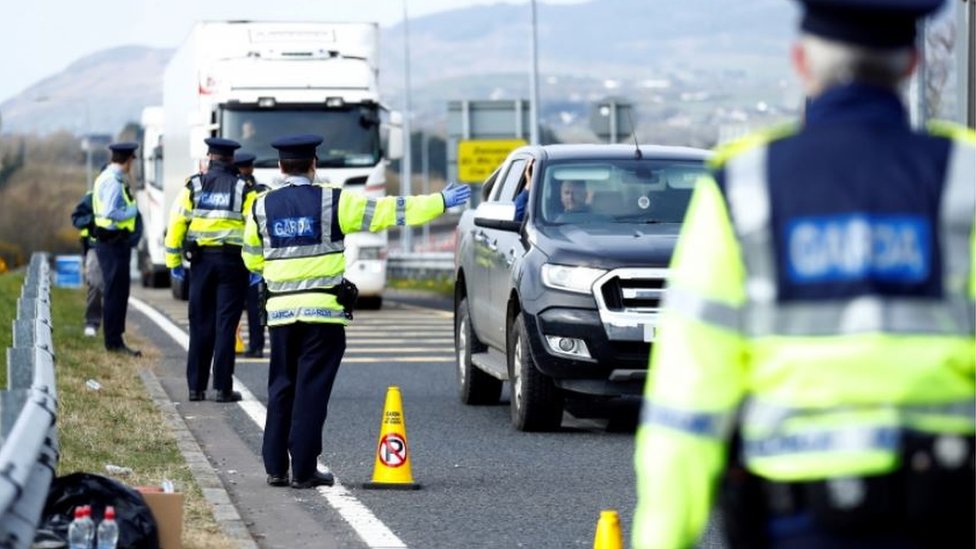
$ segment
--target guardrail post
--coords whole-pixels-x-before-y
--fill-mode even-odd
[[[47,254],[36,253],[32,255],[20,297],[17,301],[17,317],[12,323],[13,347],[7,349],[8,390],[0,391],[0,436],[3,440],[0,449],[0,547],[29,548],[32,544],[59,458],[57,431],[55,423],[57,409],[50,293],[51,285]]]

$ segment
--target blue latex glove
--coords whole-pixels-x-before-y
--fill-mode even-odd
[[[263,280],[262,276],[252,272],[253,273],[249,273],[249,286],[254,286],[258,284]]]
[[[182,282],[185,277],[185,271],[182,265],[171,269],[171,276],[174,280]]]
[[[464,203],[469,199],[471,192],[470,186],[465,184],[451,183],[441,192],[445,205],[445,209],[453,207]]]

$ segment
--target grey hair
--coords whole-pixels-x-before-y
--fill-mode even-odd
[[[912,46],[890,50],[873,49],[840,42],[805,33],[800,36],[800,44],[804,51],[812,80],[815,87],[821,91],[831,87],[856,81],[892,88],[897,88],[901,82],[909,73],[913,60],[914,50]]]

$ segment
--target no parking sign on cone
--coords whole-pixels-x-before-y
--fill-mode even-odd
[[[410,463],[409,451],[407,441],[405,420],[399,388],[395,386],[390,386],[387,391],[374,464],[374,470],[371,482],[364,483],[363,487],[369,489],[389,489],[412,490],[420,489],[422,487],[413,481]]]

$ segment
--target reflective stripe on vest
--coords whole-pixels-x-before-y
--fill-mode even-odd
[[[722,412],[706,412],[678,409],[648,402],[643,407],[641,413],[641,424],[646,425],[655,425],[699,436],[724,439],[730,434],[734,425],[734,414]]]
[[[932,416],[949,417],[962,420],[976,428],[976,399],[970,398],[962,400],[938,404],[913,405],[909,404],[892,405],[844,405],[831,407],[828,413],[853,414],[881,414],[899,418],[899,425],[907,425],[912,423],[912,419],[924,416]],[[751,433],[775,433],[782,430],[789,422],[822,416],[826,410],[822,408],[801,408],[774,404],[753,396],[742,407],[742,423]]]
[[[368,198],[364,213],[363,218],[360,229],[363,231],[368,231],[371,225],[373,217],[374,217],[377,203],[376,199],[372,198]]]

